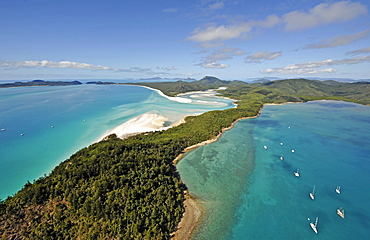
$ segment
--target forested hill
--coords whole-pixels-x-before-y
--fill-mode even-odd
[[[177,94],[192,91],[212,89],[216,89],[220,87],[227,87],[227,90],[221,92],[227,96],[234,98],[241,99],[245,98],[245,94],[254,94],[271,95],[274,99],[285,103],[287,100],[298,101],[303,101],[325,99],[329,99],[351,101],[366,104],[370,104],[370,82],[352,82],[354,83],[341,82],[330,80],[324,81],[301,79],[294,79],[254,82],[256,83],[249,83],[241,81],[226,81],[213,77],[207,76],[198,81],[186,82],[185,81],[169,82],[135,83],[138,85],[148,86],[160,90],[167,95],[173,96]]]
[[[161,90],[165,94],[169,96],[175,96],[176,94],[188,92],[193,91],[199,91],[211,89],[216,89],[220,87],[224,87],[233,85],[234,86],[247,85],[247,83],[242,81],[229,81],[221,80],[215,77],[207,76],[198,81],[186,82],[188,81],[165,82],[156,82],[134,83],[129,84],[137,85],[146,86]]]
[[[275,102],[289,102],[317,100],[325,99],[332,100],[340,100],[349,101],[370,105],[370,82],[355,82],[351,83],[345,82],[341,82],[330,80],[324,81],[301,79],[287,79],[285,80],[265,81],[253,83],[237,84],[228,84],[230,85],[221,84],[218,86],[227,86],[226,90],[220,92],[229,97],[242,100],[243,99],[249,99],[254,98],[265,102],[267,96]]]
[[[77,85],[82,84],[81,82],[77,81],[52,81],[36,80],[32,80],[34,81],[26,82],[20,82],[8,83],[0,84],[0,88],[18,87],[37,86],[58,86],[73,85]]]

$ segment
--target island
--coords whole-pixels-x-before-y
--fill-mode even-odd
[[[36,80],[32,80],[34,81],[24,82],[20,82],[8,83],[0,84],[0,88],[20,87],[37,86],[59,86],[74,85],[78,85],[82,84],[81,82],[77,81],[52,81]]]
[[[183,205],[191,196],[176,169],[176,164],[184,153],[197,147],[217,140],[220,135],[241,119],[258,116],[264,105],[269,103],[302,102],[321,99],[332,99],[357,102],[363,104],[370,104],[369,82],[346,83],[331,81],[318,81],[303,79],[293,79],[251,83],[236,81],[223,81],[213,77],[206,77],[200,80],[188,83],[183,81],[167,83],[139,83],[142,85],[158,89],[168,95],[175,95],[182,92],[216,88],[221,95],[236,100],[237,108],[207,112],[198,116],[187,116],[184,123],[164,131],[144,133],[129,137],[123,140],[112,134],[100,141],[80,150],[58,165],[51,173],[32,182],[27,182],[19,192],[0,202],[0,236],[4,239],[153,239],[187,238],[189,234],[182,235],[181,231],[188,233],[194,226],[179,228],[179,223],[195,207]]]

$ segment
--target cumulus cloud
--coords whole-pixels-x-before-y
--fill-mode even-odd
[[[338,70],[332,68],[320,69],[320,68],[333,66],[334,65],[357,64],[359,63],[370,62],[370,55],[367,56],[350,58],[339,60],[335,60],[329,59],[321,61],[315,61],[289,65],[279,68],[270,68],[259,72],[269,74],[273,73],[288,74],[303,74],[326,73],[330,73],[335,72]]]
[[[222,61],[226,60],[231,59],[236,56],[241,56],[246,54],[247,53],[238,48],[226,47],[222,47],[212,52],[204,58],[203,62],[195,65],[200,66],[206,68],[224,68],[229,67],[229,65],[220,63],[217,61]]]
[[[348,55],[356,55],[366,53],[370,53],[370,47],[365,47],[367,48],[363,48],[358,50],[351,51],[346,53]]]
[[[242,23],[242,24],[227,26],[223,25],[217,26],[210,26],[204,29],[198,28],[193,31],[191,36],[188,37],[187,40],[198,42],[219,41],[223,41],[238,38],[251,31],[253,24],[249,23]]]
[[[85,63],[81,63],[68,61],[55,62],[53,61],[44,60],[40,61],[0,61],[0,67],[6,67],[10,69],[25,68],[66,68],[70,69],[93,70],[105,71],[122,72],[136,73],[151,74],[161,74],[166,75],[169,70],[173,70],[172,67],[164,68],[167,72],[154,72],[151,68],[132,67],[124,69],[122,68],[115,68],[104,66]]]
[[[367,13],[367,9],[366,6],[358,2],[341,1],[330,4],[331,3],[323,3],[316,6],[307,12],[297,11],[293,11],[286,14],[282,17],[285,27],[286,31],[294,31],[307,29],[315,27],[321,25],[326,25],[334,23],[342,23],[356,18]]]
[[[200,66],[204,68],[210,68],[221,69],[229,67],[229,65],[221,63],[219,63],[215,61],[211,62],[213,61],[205,61],[205,62],[198,64],[195,65]]]
[[[213,25],[202,28],[198,28],[193,31],[187,39],[187,40],[197,42],[224,41],[246,37],[256,28],[271,28],[280,24],[284,24],[284,29],[288,31],[295,31],[307,29],[323,25],[326,25],[336,23],[342,23],[356,18],[367,13],[367,6],[357,2],[353,3],[348,1],[341,1],[330,4],[331,3],[323,3],[316,6],[307,12],[299,11],[294,11],[287,13],[280,17],[275,15],[270,15],[262,20],[249,20],[249,21],[226,25]]]
[[[261,51],[263,52],[258,52],[251,55],[247,56],[245,62],[248,63],[260,63],[265,60],[272,60],[278,57],[282,56],[282,52],[281,51],[275,52]]]
[[[354,42],[368,37],[370,30],[365,30],[358,33],[342,36],[336,36],[330,39],[324,40],[318,43],[312,44],[310,44],[303,48],[308,49],[314,49],[325,48],[341,46],[347,45]]]

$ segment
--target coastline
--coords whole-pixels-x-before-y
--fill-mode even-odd
[[[181,220],[177,227],[177,230],[171,234],[171,239],[177,240],[181,240],[190,239],[190,238],[200,221],[204,213],[200,205],[198,200],[190,194],[189,190],[185,190],[184,193],[185,199],[184,203],[185,211]],[[221,133],[220,133],[215,137],[211,139],[188,147],[184,149],[182,153],[173,160],[173,164],[176,165],[184,157],[186,153],[191,151],[199,147],[218,141],[222,134],[226,131],[232,129],[237,122],[241,120],[255,118],[259,116],[262,109],[262,107],[256,116],[244,117],[235,120],[229,127],[222,129]]]
[[[204,214],[198,200],[190,194],[189,190],[185,190],[184,193],[185,199],[184,203],[185,211],[176,231],[171,234],[171,239],[177,240],[181,240],[190,239],[190,238],[197,226],[201,220],[203,214]],[[255,116],[245,117],[240,118],[235,120],[229,127],[222,129],[221,133],[215,137],[211,139],[205,141],[188,147],[184,149],[182,153],[173,160],[173,164],[176,165],[184,157],[186,153],[191,151],[199,147],[218,141],[222,134],[226,131],[232,129],[237,122],[241,120],[255,118],[260,116],[262,110],[265,105],[282,105],[288,103],[302,103],[300,102],[285,102],[283,103],[265,103],[258,112]]]

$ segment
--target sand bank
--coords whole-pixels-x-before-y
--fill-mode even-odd
[[[165,130],[176,125],[180,124],[182,121],[177,122],[169,126],[165,126],[165,124],[168,119],[161,115],[150,113],[146,113],[133,118],[110,131],[105,134],[101,139],[111,134],[116,134],[116,136],[123,139],[130,136],[141,133]]]
[[[192,101],[193,100],[184,98],[178,97],[171,97],[166,95],[161,91],[160,90],[145,86],[141,86],[146,88],[157,92],[162,96],[172,101],[174,101],[182,103],[192,103]],[[136,84],[135,86],[137,86]]]

